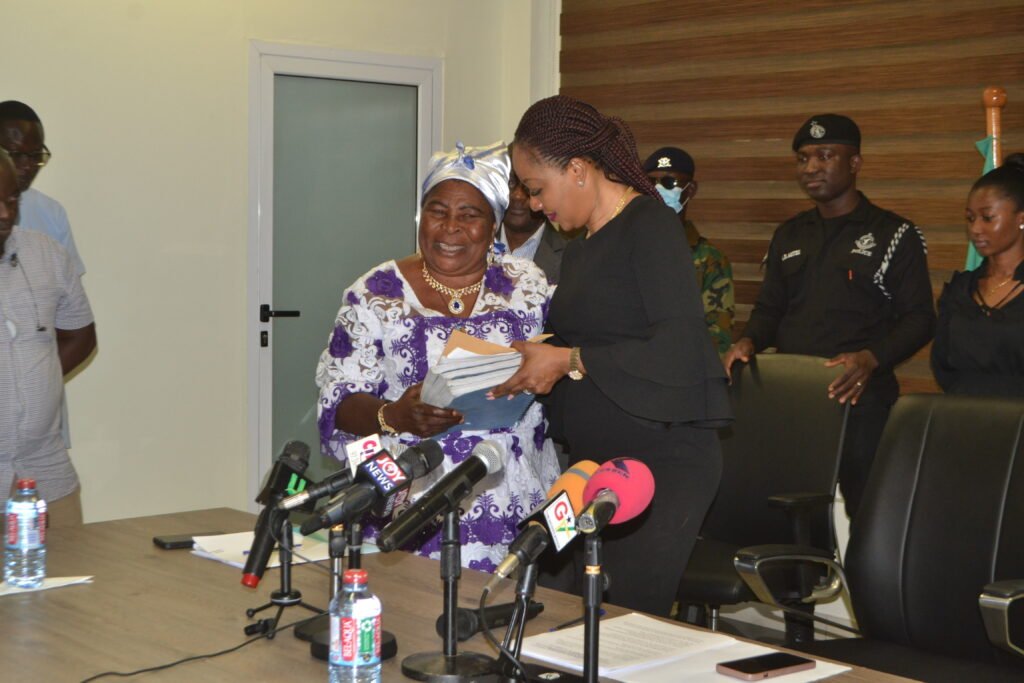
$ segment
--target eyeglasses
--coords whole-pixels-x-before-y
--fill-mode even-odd
[[[670,190],[674,189],[681,184],[679,180],[673,176],[667,175],[659,178],[649,177],[649,179],[655,186],[660,185],[666,190]]]
[[[23,152],[6,150],[15,165],[20,165],[27,161],[41,168],[45,166],[52,157],[51,152],[44,144],[41,150],[34,152]]]

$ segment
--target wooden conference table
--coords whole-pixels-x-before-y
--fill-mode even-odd
[[[95,576],[92,584],[0,597],[0,681],[46,682],[77,681],[107,670],[128,671],[227,648],[244,641],[245,609],[262,605],[279,582],[278,570],[268,570],[258,590],[242,587],[240,570],[178,550],[161,550],[151,543],[152,536],[218,530],[226,533],[253,530],[254,515],[224,508],[88,524],[77,529],[55,529],[48,540],[48,576]],[[404,681],[399,661],[409,654],[442,649],[434,625],[442,607],[438,563],[403,553],[364,556],[373,591],[383,600],[383,626],[397,635],[399,656],[384,663],[384,681]],[[285,631],[272,640],[263,639],[236,652],[138,677],[146,681],[326,681],[326,664],[309,656],[309,645]],[[536,597],[546,605],[543,613],[528,623],[527,634],[545,630],[581,614],[580,598],[540,588]],[[307,602],[326,608],[329,581],[326,572],[306,564],[294,569],[293,581]],[[488,575],[464,569],[460,586],[460,605],[474,607]],[[895,682],[907,680],[861,668],[830,680]],[[459,650],[493,654],[480,634],[459,645]],[[304,608],[287,607],[281,620],[285,624],[310,616]],[[513,600],[513,582],[507,581],[491,600],[491,604]],[[627,610],[605,606],[612,617]]]

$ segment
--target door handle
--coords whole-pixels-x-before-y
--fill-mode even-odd
[[[271,317],[300,317],[300,311],[296,310],[271,310],[271,309],[269,304],[261,304],[259,311],[259,316],[260,322],[265,323],[269,322]]]

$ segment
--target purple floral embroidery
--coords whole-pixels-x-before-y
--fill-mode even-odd
[[[544,444],[546,432],[546,425],[543,421],[538,423],[534,429],[533,438],[534,445],[537,450],[541,450]]]
[[[453,432],[446,435],[442,438],[442,448],[445,453],[450,456],[451,460],[454,464],[459,464],[471,455],[473,448],[484,439],[478,436],[463,437],[461,432]]]
[[[487,289],[503,296],[507,296],[513,292],[514,288],[514,284],[505,274],[504,269],[500,266],[492,266],[486,270],[484,281],[485,286]]]
[[[523,454],[523,450],[520,444],[520,440],[518,436],[514,435],[513,434],[511,442],[511,455],[517,460],[521,458]]]
[[[354,291],[349,291],[346,296],[346,303],[351,306],[355,306],[360,302],[357,296]]]
[[[366,282],[367,288],[372,294],[379,296],[393,298],[403,298],[403,287],[402,283],[394,272],[390,270],[378,270],[369,277]]]
[[[335,327],[329,347],[329,352],[332,357],[337,358],[344,358],[350,355],[354,349],[351,339],[346,330],[340,325]]]
[[[497,566],[493,561],[488,558],[484,558],[479,560],[470,561],[469,566],[470,569],[492,573],[496,570]]]
[[[335,430],[335,417],[337,410],[338,404],[329,405],[324,402],[318,421],[318,429],[320,434],[322,451],[329,453],[334,455],[330,442]]]

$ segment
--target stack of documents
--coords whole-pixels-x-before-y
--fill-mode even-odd
[[[518,370],[522,355],[513,349],[478,339],[458,330],[453,332],[438,362],[427,372],[420,399],[427,404],[456,410],[463,414],[464,422],[456,428],[463,430],[487,430],[512,426],[518,421],[535,398],[523,392],[513,399],[489,400],[486,395],[488,391],[504,382]]]
[[[599,675],[627,683],[722,683],[736,680],[716,672],[716,663],[775,652],[772,648],[740,641],[726,635],[664,622],[644,615],[634,613],[601,621],[599,633]],[[523,642],[522,655],[566,670],[583,671],[584,630],[582,626],[527,637]],[[787,683],[806,683],[823,679],[850,670],[843,666],[817,660],[814,669],[788,674],[778,679]]]

